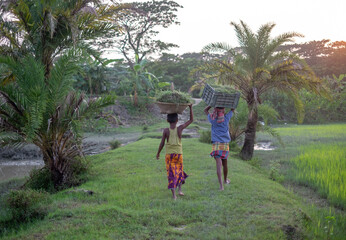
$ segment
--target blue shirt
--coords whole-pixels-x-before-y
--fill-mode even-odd
[[[233,114],[233,112],[231,111],[224,115],[224,121],[220,123],[217,123],[217,119],[216,117],[213,121],[211,118],[211,114],[208,114],[208,119],[212,126],[211,127],[211,138],[212,142],[214,142],[227,143],[231,141],[231,138],[229,132],[229,122]]]

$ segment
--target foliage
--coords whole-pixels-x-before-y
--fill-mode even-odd
[[[112,150],[115,149],[119,148],[121,146],[121,142],[118,140],[113,140],[109,142],[109,144]]]
[[[274,181],[282,182],[283,181],[283,177],[280,173],[281,164],[276,160],[272,160],[274,161],[271,161],[270,165],[269,178]]]
[[[117,31],[118,27],[116,21],[110,21],[110,17],[116,17],[128,6],[123,4],[104,4],[98,0],[47,1],[31,0],[24,0],[20,1],[8,1],[0,6],[0,12],[2,16],[0,19],[0,43],[0,54],[13,57],[17,59],[32,53],[45,67],[45,76],[49,76],[50,71],[57,58],[68,49],[72,47],[81,49],[89,55],[93,55],[95,58],[99,58],[99,53],[91,48],[91,40],[103,36],[106,32],[113,31]],[[11,73],[9,72],[0,82],[6,81],[12,77]]]
[[[4,145],[18,146],[23,143],[32,143],[39,147],[42,153],[46,168],[50,169],[52,179],[56,188],[62,186],[68,186],[75,183],[75,176],[73,164],[76,159],[82,156],[81,148],[80,121],[86,117],[90,116],[99,109],[110,104],[114,104],[114,97],[108,96],[103,98],[87,100],[84,94],[79,93],[72,90],[72,77],[78,70],[75,64],[74,59],[78,52],[72,52],[68,55],[61,56],[52,69],[49,76],[46,80],[44,74],[44,66],[33,57],[29,56],[18,61],[10,57],[0,57],[0,63],[4,65],[11,70],[16,81],[0,87],[1,104],[0,107],[0,121],[1,119],[0,131],[10,133],[1,136],[0,143]]]
[[[200,134],[199,141],[203,143],[208,143],[209,145],[212,141],[211,140],[211,130],[206,130],[208,131],[204,131],[200,132]]]
[[[88,58],[86,62],[81,65],[81,72],[75,76],[74,88],[81,90],[91,95],[98,95],[106,93],[113,89],[115,75],[120,73],[118,71],[114,71],[115,69],[106,66],[110,64],[110,63],[119,61],[115,59],[107,61],[103,59],[90,59]]]
[[[281,92],[285,92],[294,99],[295,105],[298,110],[298,119],[301,123],[303,118],[302,109],[302,103],[298,96],[299,89],[303,88],[320,94],[325,92],[323,85],[306,63],[295,55],[282,51],[278,51],[278,48],[285,43],[293,41],[293,38],[301,36],[300,34],[294,32],[282,34],[274,38],[270,37],[272,30],[275,26],[272,22],[261,26],[255,34],[242,20],[239,24],[233,22],[231,23],[235,29],[240,47],[237,52],[224,43],[211,43],[204,48],[205,51],[223,51],[229,58],[224,60],[215,60],[207,63],[197,70],[207,79],[211,78],[216,79],[220,83],[233,86],[237,90],[241,92],[243,98],[247,103],[249,111],[247,126],[245,130],[245,139],[241,154],[242,158],[247,160],[252,158],[258,118],[257,110],[262,101],[260,96],[271,89],[276,89]]]
[[[12,221],[19,223],[28,221],[35,218],[43,218],[47,214],[47,210],[42,204],[47,202],[49,199],[47,193],[40,191],[28,189],[29,190],[19,190],[11,191],[7,197],[6,201],[12,215]]]
[[[300,43],[288,44],[284,46],[281,46],[281,49],[287,50],[298,55],[303,58],[312,68],[317,75],[322,78],[326,76],[331,77],[335,74],[336,75],[344,74],[346,66],[345,64],[346,60],[346,42],[342,41],[330,42],[332,41],[324,39],[319,41],[312,41],[305,43]]]
[[[157,76],[161,83],[173,83],[176,89],[186,92],[194,85],[194,80],[198,80],[198,75],[190,74],[193,69],[199,66],[204,62],[208,60],[208,55],[200,53],[186,53],[181,55],[177,55],[173,54],[163,53],[160,58],[149,62],[148,64],[148,68],[150,72]],[[218,55],[213,57],[219,57]]]
[[[40,169],[35,169],[30,172],[29,178],[25,184],[25,187],[30,189],[37,190],[42,190],[50,193],[54,193],[56,190],[54,187],[54,183],[52,180],[50,170],[45,167],[44,167]]]
[[[125,58],[131,68],[134,68],[135,64],[139,64],[143,60],[153,54],[159,53],[163,51],[178,46],[171,43],[167,43],[154,39],[158,32],[156,29],[161,27],[166,28],[173,24],[179,24],[176,13],[181,6],[173,1],[153,1],[139,2],[133,2],[131,10],[126,11],[115,17],[114,18],[121,28],[122,32],[115,31],[115,37],[112,41],[110,38],[114,37],[114,33],[108,34],[109,39],[105,42],[106,46],[113,45],[118,49]],[[134,59],[136,55],[138,58]]]
[[[161,91],[156,98],[156,100],[160,102],[173,103],[191,103],[191,98],[188,94],[175,90],[173,91]]]
[[[314,123],[343,122],[345,118],[344,117],[346,111],[344,102],[346,101],[345,83],[346,79],[345,75],[343,74],[336,77],[335,75],[332,77],[327,77],[323,79],[325,87],[329,91],[331,99],[327,99],[318,95],[305,90],[298,91],[300,98],[304,104],[304,116],[305,114],[304,122],[309,124]],[[289,122],[297,122],[296,116],[293,114],[294,110],[294,102],[285,95],[275,91],[270,91],[264,95],[263,100],[272,106],[275,110],[279,112],[280,118],[282,121]]]

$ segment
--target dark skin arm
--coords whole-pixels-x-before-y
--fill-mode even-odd
[[[204,112],[207,116],[209,113],[209,109],[210,111],[211,106],[207,106],[204,110]]]
[[[162,150],[165,144],[165,140],[168,138],[169,134],[169,129],[167,128],[165,128],[163,132],[163,133],[160,145],[159,146],[158,153],[157,151],[156,159],[159,160],[160,154],[160,153]]]
[[[190,125],[193,121],[193,117],[192,104],[189,105],[190,113],[190,119],[186,122],[178,127],[177,131],[178,133],[179,138],[183,137],[182,136],[182,133],[183,129],[184,129]]]

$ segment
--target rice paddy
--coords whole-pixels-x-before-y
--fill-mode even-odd
[[[295,178],[301,183],[306,184],[316,189],[322,196],[327,198],[330,202],[339,207],[346,208],[346,148],[345,144],[315,144],[301,147],[301,152],[299,156],[292,159],[296,167]]]

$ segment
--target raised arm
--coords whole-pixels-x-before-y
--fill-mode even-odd
[[[207,106],[204,110],[204,112],[207,116],[209,114],[209,110],[211,107],[212,106]]]
[[[189,105],[190,113],[190,119],[186,122],[183,124],[179,126],[179,130],[181,131],[191,124],[193,121],[193,115],[192,104]]]
[[[160,153],[162,150],[165,144],[165,141],[167,137],[167,133],[168,129],[166,129],[168,128],[164,129],[160,145],[159,146],[158,151],[156,157],[157,161],[158,159],[159,161]]]

